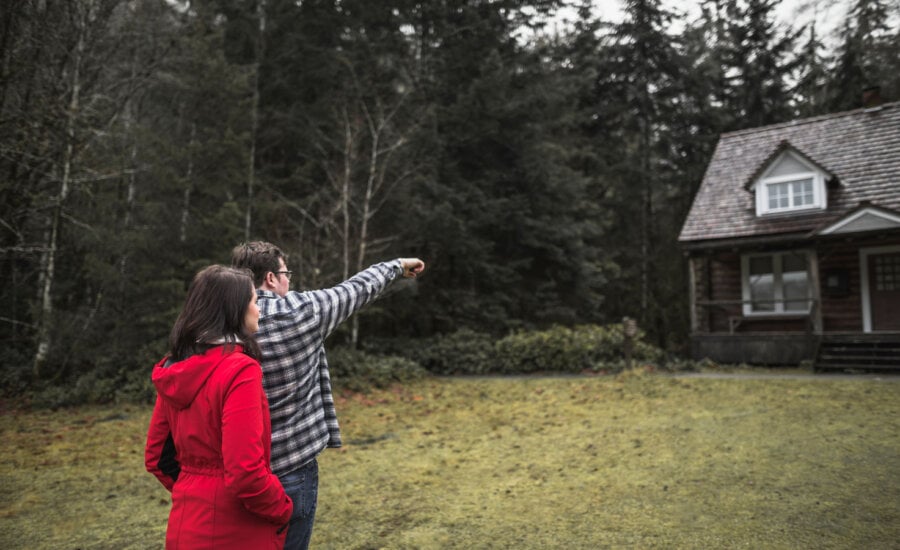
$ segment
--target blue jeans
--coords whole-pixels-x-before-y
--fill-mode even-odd
[[[313,460],[295,471],[280,477],[284,489],[293,502],[293,511],[284,546],[285,550],[307,550],[311,538],[317,502],[318,480],[318,469],[317,460]]]

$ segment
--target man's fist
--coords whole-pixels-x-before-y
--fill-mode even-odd
[[[417,258],[401,258],[400,260],[403,270],[403,276],[407,278],[415,278],[424,271],[425,265],[423,261]]]

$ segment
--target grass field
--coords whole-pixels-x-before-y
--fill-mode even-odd
[[[769,380],[673,378],[627,373],[616,377],[570,378],[430,379],[403,388],[339,397],[338,405],[346,446],[320,455],[320,498],[312,547],[344,549],[425,548],[900,548],[900,383],[822,378]],[[7,549],[162,548],[169,494],[142,467],[142,448],[150,407],[112,406],[30,412],[5,409],[0,417],[0,547]]]

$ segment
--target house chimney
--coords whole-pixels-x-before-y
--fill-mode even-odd
[[[883,102],[880,92],[880,86],[872,86],[863,90],[862,95],[862,100],[863,108],[868,109],[877,109]]]

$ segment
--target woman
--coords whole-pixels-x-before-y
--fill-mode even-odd
[[[166,547],[171,549],[282,548],[293,504],[270,468],[270,423],[268,403],[263,390],[258,346],[253,336],[257,329],[259,313],[251,276],[242,270],[215,265],[201,270],[191,283],[184,308],[177,320],[170,335],[170,353],[153,368],[152,379],[158,394],[149,428],[145,456],[145,465],[173,495],[166,537]]]

